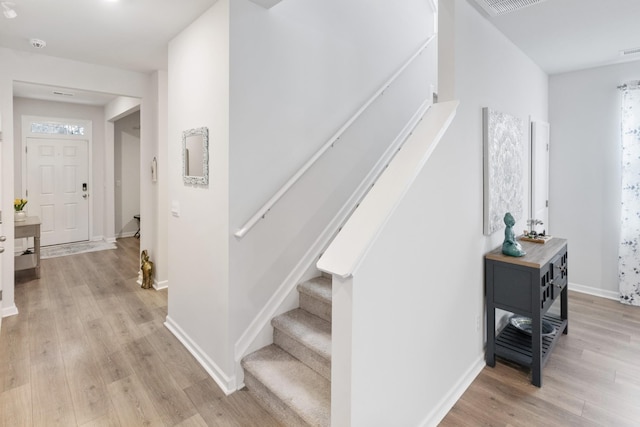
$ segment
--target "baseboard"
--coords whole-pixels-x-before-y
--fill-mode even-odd
[[[235,377],[230,378],[219,368],[215,362],[211,360],[189,336],[181,329],[179,325],[168,316],[167,316],[164,324],[194,357],[211,377],[218,385],[227,396],[237,390]]]
[[[168,288],[168,280],[158,281],[157,282],[154,278],[153,288],[156,290],[160,290]]]
[[[132,232],[127,232],[119,233],[117,238],[124,238],[133,237],[138,233],[135,231],[130,231]]]
[[[19,314],[17,307],[14,303],[12,306],[2,308],[1,315],[2,318],[7,317],[13,316]]]
[[[483,353],[469,368],[453,387],[430,413],[420,425],[423,427],[437,426],[460,398],[486,365]]]
[[[590,287],[569,282],[568,287],[569,290],[581,293],[600,297],[617,301],[620,301],[620,294],[617,292],[602,289],[598,288]]]

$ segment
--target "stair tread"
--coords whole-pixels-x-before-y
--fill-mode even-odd
[[[273,326],[314,351],[326,359],[331,360],[331,324],[328,322],[302,309],[295,309],[275,317],[271,322]]]
[[[314,278],[302,283],[297,286],[298,291],[324,301],[331,304],[332,298],[332,290],[331,279],[322,276]]]
[[[276,397],[285,403],[304,420],[310,424],[326,426],[330,425],[330,395],[331,387],[330,382],[298,360],[277,346],[272,344],[246,356],[242,362],[242,366],[273,393]]]

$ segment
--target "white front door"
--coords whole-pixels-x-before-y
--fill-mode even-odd
[[[548,123],[537,121],[532,122],[531,135],[532,142],[531,147],[531,157],[532,161],[531,168],[531,218],[542,220],[544,224],[535,228],[540,233],[543,229],[549,232],[549,217],[548,213],[549,187],[549,141],[550,127]]]
[[[28,137],[26,159],[28,211],[29,216],[39,216],[41,220],[41,242],[42,246],[89,240],[88,144],[88,140],[36,138]]]

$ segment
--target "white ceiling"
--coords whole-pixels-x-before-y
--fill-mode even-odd
[[[619,55],[620,50],[640,47],[640,0],[548,0],[501,16],[488,18],[491,22],[546,72],[552,74],[640,59],[640,53],[624,58]],[[477,7],[484,15],[488,16],[481,8]],[[476,0],[469,0],[472,4],[476,5]]]
[[[167,68],[167,43],[217,1],[214,0],[7,0],[15,3],[17,18],[10,20],[0,14],[0,46],[26,51],[35,51],[28,41],[33,37],[47,41],[47,47],[37,51],[43,54],[144,72]],[[548,73],[552,74],[624,61],[640,59],[640,54],[626,58],[619,57],[619,50],[640,47],[640,0],[550,0],[498,17],[490,17],[476,4],[476,0],[467,0],[478,8],[490,21]],[[40,99],[53,99],[97,105],[103,105],[112,98],[62,88],[51,88],[34,85],[16,84],[16,95]],[[52,90],[75,93],[73,97],[52,95]]]
[[[16,19],[6,19],[0,13],[0,46],[16,50],[33,52],[85,62],[149,73],[167,67],[167,43],[214,4],[215,0],[8,0],[17,14]],[[115,95],[93,93],[67,88],[52,87],[16,82],[14,86],[14,95],[19,97],[94,105],[104,105],[114,99]],[[33,38],[44,40],[48,44],[42,49],[34,49],[29,41]],[[64,95],[56,95],[52,92],[62,92]]]
[[[45,48],[37,51],[43,54],[138,71],[149,72],[167,67],[167,46],[168,42],[214,4],[216,0],[5,0],[15,4],[13,8],[18,16],[14,19],[7,19],[0,14],[0,46],[18,50],[35,51],[28,41],[33,38],[42,39],[48,44]]]

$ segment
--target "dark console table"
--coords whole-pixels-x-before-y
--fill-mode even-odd
[[[541,388],[542,382],[542,369],[560,336],[568,333],[567,262],[567,239],[553,238],[543,244],[520,241],[527,254],[523,257],[512,257],[501,254],[501,246],[485,255],[485,273],[487,316],[487,344],[486,357],[487,365],[494,367],[496,355],[531,368],[532,384]],[[495,327],[495,308],[502,309],[532,319],[532,334],[528,335],[509,324],[496,336]],[[555,334],[542,336],[542,323],[543,319],[553,325],[556,330]],[[560,295],[560,317],[546,312]]]

